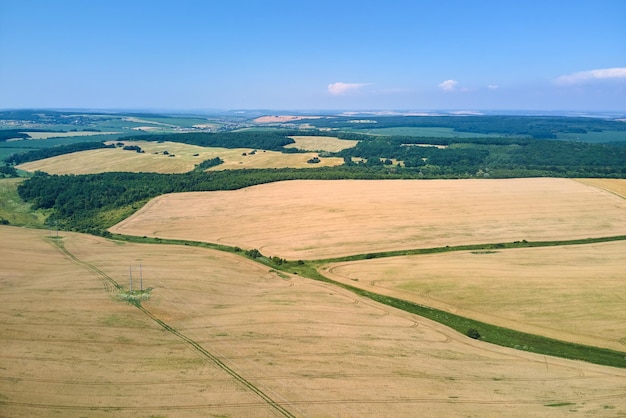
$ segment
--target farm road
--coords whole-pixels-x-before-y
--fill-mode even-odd
[[[136,304],[137,308],[166,331],[175,336],[181,340],[211,362],[227,373],[246,388],[260,397],[265,402],[274,409],[282,416],[287,417],[296,417],[294,415],[275,401],[249,381],[228,366],[198,343],[175,329],[154,315],[148,310],[140,304]],[[68,257],[73,261],[85,268],[101,280],[107,293],[111,293],[113,289],[122,290],[123,288],[112,278],[93,264],[83,261],[78,258],[66,248],[62,240],[51,238],[50,241],[64,253]]]

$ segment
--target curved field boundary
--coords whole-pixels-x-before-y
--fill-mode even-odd
[[[585,361],[597,364],[622,368],[626,368],[626,353],[597,347],[568,342],[533,334],[526,333],[482,322],[423,305],[397,298],[383,295],[331,280],[318,273],[318,279],[333,284],[359,295],[389,306],[430,319],[445,325],[463,334],[472,329],[479,332],[481,341],[487,342],[506,347],[552,356]]]
[[[246,388],[258,395],[261,399],[277,411],[281,415],[287,417],[296,417],[254,385],[225,364],[218,358],[192,339],[183,334],[155,316],[137,301],[134,305],[148,317],[168,332],[183,341],[199,353],[205,358],[209,360],[232,377]],[[51,242],[61,250],[65,255],[78,264],[84,267],[101,279],[105,285],[105,289],[110,292],[112,286],[119,290],[124,289],[116,281],[104,272],[95,266],[79,259],[70,252],[65,246],[62,240],[56,239],[51,239]]]
[[[132,242],[155,243],[196,246],[237,253],[278,270],[297,274],[310,279],[326,282],[350,291],[358,295],[389,306],[436,321],[465,335],[471,329],[477,330],[482,341],[502,346],[535,353],[576,360],[581,360],[596,364],[621,368],[626,368],[626,353],[618,351],[564,341],[502,327],[475,320],[423,305],[397,298],[383,295],[332,280],[322,275],[317,268],[326,263],[403,255],[424,254],[453,251],[482,250],[509,248],[538,247],[573,245],[626,240],[626,236],[618,236],[560,241],[540,241],[536,242],[520,241],[509,243],[495,243],[441,247],[376,253],[312,261],[284,261],[280,265],[265,257],[249,257],[238,248],[203,242],[140,237],[136,236],[115,235],[112,238]]]

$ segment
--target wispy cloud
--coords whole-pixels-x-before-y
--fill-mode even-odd
[[[499,85],[495,85],[491,84],[493,85],[489,85],[486,87],[490,90],[495,90],[499,89]]]
[[[350,93],[356,92],[366,86],[370,85],[372,83],[351,83],[335,82],[337,83],[332,83],[328,85],[328,92],[332,95],[337,95],[335,96],[344,95]]]
[[[458,85],[458,81],[454,80],[446,80],[439,84],[438,85],[439,88],[445,92],[451,92],[456,90],[456,86]]]
[[[598,69],[569,74],[558,77],[556,81],[559,84],[564,85],[579,84],[597,80],[607,80],[626,79],[626,67],[618,67],[614,68]]]

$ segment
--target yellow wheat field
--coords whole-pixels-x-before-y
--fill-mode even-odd
[[[572,239],[626,234],[626,200],[602,189],[567,179],[537,178],[531,179],[481,180],[453,180],[291,181],[261,185],[234,191],[169,194],[155,198],[135,214],[112,228],[113,233],[204,241],[257,249],[265,255],[278,256],[289,259],[315,259],[392,250],[435,247],[450,245],[503,242]]]
[[[28,171],[42,171],[52,174],[90,174],[121,171],[126,172],[184,173],[193,170],[196,165],[208,159],[220,157],[225,163],[210,169],[217,170],[252,168],[296,168],[334,166],[343,164],[343,159],[334,157],[325,158],[321,156],[319,164],[310,164],[306,162],[319,154],[315,153],[284,154],[279,152],[248,149],[235,149],[204,147],[172,142],[132,141],[121,141],[125,145],[133,145],[138,146],[146,152],[140,153],[119,148],[111,149],[101,149],[78,152],[21,164],[17,168]]]
[[[601,188],[613,193],[626,199],[626,180],[624,179],[595,178],[589,178],[585,179],[575,179],[582,183]]]
[[[571,416],[614,416],[626,413],[624,390],[626,371],[503,348],[476,341],[427,320],[361,298],[330,285],[276,272],[235,255],[184,246],[141,245],[115,242],[96,237],[63,232],[58,240],[48,238],[49,232],[0,226],[0,371],[0,415],[15,417],[51,417],[111,416],[122,417],[177,416],[194,417],[221,416],[412,417],[421,413],[431,416]],[[106,277],[128,286],[132,271],[136,287],[140,276],[145,287],[153,287],[151,299],[143,304],[147,312],[115,299],[116,292]],[[61,241],[66,253],[53,242]]]
[[[615,242],[557,247],[512,249],[493,251],[468,251],[356,261],[326,265],[321,270],[323,274],[337,281],[448,311],[485,322],[549,337],[622,351],[626,351],[626,287],[626,242]]]

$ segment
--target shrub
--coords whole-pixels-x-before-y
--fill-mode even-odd
[[[247,250],[245,251],[245,255],[251,258],[257,258],[262,257],[262,255],[258,249],[250,249],[252,250]]]
[[[474,328],[470,328],[466,333],[467,336],[474,339],[480,339],[481,337],[479,331]]]

